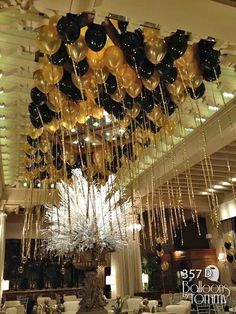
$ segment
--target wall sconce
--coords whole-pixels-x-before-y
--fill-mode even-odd
[[[2,290],[4,291],[8,291],[9,289],[9,280],[2,280]]]
[[[147,286],[149,281],[149,275],[144,273],[142,275],[142,281],[145,292],[147,290]]]
[[[226,256],[224,252],[220,252],[218,255],[218,262],[222,263],[226,263]]]
[[[106,285],[112,285],[113,284],[113,280],[112,276],[106,276]]]

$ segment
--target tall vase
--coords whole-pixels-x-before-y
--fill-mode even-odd
[[[104,308],[107,303],[104,297],[102,288],[100,285],[97,275],[97,269],[98,265],[105,256],[105,251],[102,255],[97,253],[97,251],[85,251],[87,252],[80,253],[77,260],[74,260],[74,265],[77,269],[81,269],[85,271],[85,275],[84,286],[83,290],[82,299],[80,302],[80,308],[77,314],[106,314],[107,312],[105,308]]]

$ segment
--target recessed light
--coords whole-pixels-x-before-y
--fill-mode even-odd
[[[197,116],[196,121],[201,122],[205,122],[206,120],[206,119],[202,117],[198,117]]]
[[[117,139],[114,135],[114,137],[112,137],[112,140],[115,141]]]
[[[4,93],[4,89],[2,87],[0,90],[0,94],[3,94]]]
[[[29,186],[28,185],[27,182],[24,182],[23,185],[25,187]]]
[[[3,74],[2,70],[0,70],[0,80],[2,78]]]
[[[236,178],[234,177],[232,178],[231,179],[232,182],[236,182]]]
[[[105,134],[106,136],[110,136],[112,134],[110,132],[106,132]]]
[[[213,188],[216,189],[222,189],[225,188],[221,185],[214,185]]]
[[[78,140],[74,140],[73,143],[74,144],[78,144]]]
[[[91,144],[94,146],[98,145],[94,142]]]
[[[37,183],[37,187],[41,187],[41,183],[39,183],[41,182]]]
[[[214,192],[216,191],[212,188],[209,188],[208,191],[210,192]]]
[[[5,104],[3,103],[0,104],[0,109],[4,109],[5,108]]]
[[[85,137],[84,140],[85,142],[89,142],[90,140],[90,138],[89,137]]]
[[[185,127],[185,130],[188,132],[192,132],[193,130],[193,128],[187,127]]]
[[[214,111],[218,111],[220,108],[216,106],[212,106],[210,105],[209,104],[208,109]]]
[[[200,192],[201,195],[208,195],[209,193],[205,191]]]
[[[93,124],[94,127],[98,127],[99,126],[99,122],[95,121]]]
[[[234,94],[233,93],[223,92],[223,96],[226,98],[230,98],[230,99],[234,98]]]
[[[6,127],[2,126],[4,127],[0,127],[1,132],[2,131],[5,131],[6,129]]]
[[[5,115],[1,115],[0,118],[0,120],[5,120],[6,119]]]
[[[71,130],[72,133],[75,133],[76,131],[75,127],[74,129],[73,127]]]
[[[55,186],[54,182],[53,184],[52,182],[50,185],[50,188],[54,188]]]
[[[224,181],[220,183],[224,186],[231,186],[231,183],[227,182],[228,181]]]

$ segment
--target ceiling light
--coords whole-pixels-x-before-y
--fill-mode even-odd
[[[91,144],[94,146],[98,145],[94,142]]]
[[[234,94],[233,93],[223,92],[223,95],[225,98],[229,98],[230,99],[234,98]]]
[[[1,132],[2,131],[5,131],[6,129],[6,127],[4,126],[2,127],[0,127]]]
[[[75,133],[76,131],[75,127],[74,129],[73,127],[71,130],[72,133]]]
[[[208,195],[209,193],[205,191],[200,192],[201,195]]]
[[[119,131],[122,135],[126,130],[125,128],[120,128]]]
[[[1,115],[0,118],[0,120],[5,120],[6,119],[5,115]]]
[[[210,105],[209,104],[208,109],[214,111],[218,111],[220,108],[216,106],[212,106]]]
[[[234,176],[231,180],[232,182],[236,182],[236,178]]]
[[[84,141],[87,142],[91,141],[90,140],[90,138],[89,137],[85,137]]]
[[[111,135],[110,132],[106,132],[105,134],[106,136],[110,136]]]
[[[4,93],[4,89],[2,87],[0,90],[0,94],[3,94]]]
[[[114,137],[112,137],[112,140],[115,141],[117,139],[114,135]]]
[[[37,187],[41,187],[41,183],[39,183],[41,182],[37,183],[36,187],[37,185]]]
[[[206,120],[206,119],[202,117],[198,117],[197,116],[196,121],[201,122],[205,122]]]
[[[24,187],[27,187],[28,185],[27,181],[26,183],[25,181],[23,184]]]
[[[214,185],[213,188],[216,189],[222,189],[225,188],[221,185]]]
[[[73,143],[74,144],[78,144],[78,140],[74,140]]]
[[[2,78],[3,74],[2,70],[0,70],[0,80]]]
[[[95,121],[93,124],[94,127],[98,127],[99,126],[99,122]]]
[[[185,127],[185,130],[188,132],[192,132],[193,130],[193,128]]]
[[[224,181],[220,183],[224,186],[230,186],[232,185],[228,182]]]
[[[209,188],[208,191],[210,192],[214,192],[216,191],[212,188]]]
[[[54,182],[53,184],[52,182],[50,185],[50,188],[54,188],[55,186]]]

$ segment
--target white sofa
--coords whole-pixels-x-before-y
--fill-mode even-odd
[[[24,305],[21,304],[20,301],[16,300],[14,301],[6,301],[4,304],[3,309],[6,310],[12,308],[16,308],[17,314],[25,314],[25,310]]]
[[[76,296],[74,295],[65,295],[63,298],[65,302],[68,301],[77,301],[78,300]]]
[[[170,313],[181,314],[190,314],[189,308],[187,306],[183,305],[169,305],[167,306],[166,307],[166,312]]]
[[[142,297],[132,297],[134,298],[129,298],[126,300],[128,309],[130,313],[131,311],[131,314],[133,310],[133,313],[138,312],[140,308],[141,303],[143,299]]]

